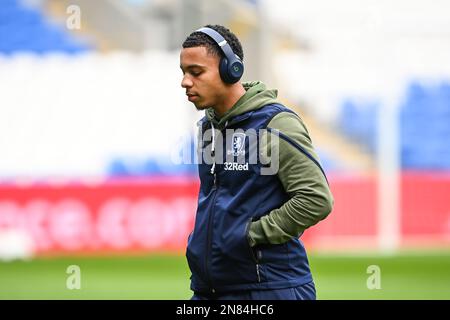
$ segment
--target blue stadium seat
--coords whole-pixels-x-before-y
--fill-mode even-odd
[[[332,154],[330,154],[324,150],[319,148],[316,150],[320,161],[321,165],[326,173],[331,171],[335,171],[344,169],[343,165],[336,159],[334,158]]]
[[[110,176],[123,177],[153,176],[162,176],[197,175],[197,164],[173,164],[170,159],[155,156],[144,159],[116,158],[109,165],[107,174]]]
[[[39,53],[43,53],[55,51],[70,53],[77,53],[92,49],[91,46],[72,37],[70,33],[66,32],[65,27],[52,24],[46,19],[45,15],[38,11],[27,7],[23,7],[18,0],[1,0],[0,5],[0,53],[9,54],[13,54],[19,51],[29,51]]]
[[[377,120],[378,103],[373,101],[367,102],[363,105],[359,105],[355,102],[347,99],[342,105],[341,114],[339,121],[339,126],[350,139],[366,147],[370,152],[375,152],[376,148]]]
[[[450,136],[450,87],[448,83],[443,83],[437,86],[423,86],[414,81],[408,88],[406,101],[402,106],[400,118],[401,123],[402,163],[403,167],[409,169],[432,170],[450,170],[450,144],[448,140]]]
[[[450,83],[446,82],[432,86],[425,86],[416,81],[408,86],[404,101],[400,107],[400,134],[402,167],[406,169],[431,170],[450,170]],[[377,132],[376,121],[378,105],[374,104],[359,105],[349,100],[342,102],[341,109],[340,126],[342,130],[349,138],[362,144],[371,151],[376,151],[376,136]]]

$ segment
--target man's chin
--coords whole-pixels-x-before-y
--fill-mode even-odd
[[[208,109],[209,107],[203,105],[195,104],[194,104],[196,109],[199,111],[202,111]]]

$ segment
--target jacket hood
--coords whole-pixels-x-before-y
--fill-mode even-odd
[[[233,107],[226,112],[220,119],[216,117],[215,112],[213,108],[208,108],[205,112],[207,119],[212,122],[215,126],[219,128],[223,128],[225,123],[230,119],[238,115],[254,110],[256,110],[266,105],[273,103],[277,103],[277,97],[278,91],[275,89],[271,90],[267,89],[265,84],[259,81],[255,81],[253,82],[244,82],[243,86],[246,92],[236,103]]]

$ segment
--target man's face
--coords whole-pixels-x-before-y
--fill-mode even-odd
[[[180,67],[183,72],[183,77],[181,85],[185,90],[189,101],[193,102],[198,111],[221,104],[226,96],[226,86],[221,80],[219,72],[219,57],[208,53],[206,47],[193,47],[191,48],[183,48],[180,54]]]

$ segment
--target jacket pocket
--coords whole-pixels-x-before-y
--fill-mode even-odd
[[[194,230],[188,235],[186,250],[185,254],[189,268],[191,272],[191,279],[194,284],[198,286],[206,282],[206,279],[203,279],[205,272],[202,263],[204,255],[204,246],[202,241],[198,239],[199,234],[194,234]]]
[[[255,265],[255,269],[257,277],[258,282],[261,282],[261,271],[260,262],[262,258],[262,251],[257,248],[255,248],[250,245],[249,236],[249,232],[251,224],[253,220],[251,217],[247,223],[245,230],[245,234],[246,244],[249,251],[251,257]]]
[[[255,248],[250,245],[249,232],[252,221],[252,219],[249,219],[246,224],[245,232],[246,246],[250,255],[252,259],[255,263],[258,263],[258,256],[259,256],[258,252]]]
[[[256,257],[253,253],[248,238],[248,234],[250,219],[243,218],[239,221],[230,215],[226,224],[227,228],[220,228],[221,232],[215,232],[212,255],[212,273],[214,280],[216,286],[256,283],[262,279],[259,275],[259,267],[255,261]]]
[[[288,252],[287,243],[281,244],[264,244],[258,245],[256,251],[259,256],[258,262],[263,263],[285,263],[288,259]]]

